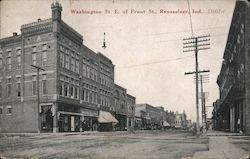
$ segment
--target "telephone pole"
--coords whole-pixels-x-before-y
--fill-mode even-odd
[[[40,67],[35,65],[30,65],[33,67],[37,69],[37,114],[38,128],[38,133],[42,132],[41,131],[41,127],[40,116],[40,110],[39,112],[40,108],[40,103],[39,88],[39,72],[40,70],[45,71],[44,69]]]
[[[204,36],[200,36],[183,39],[183,49],[186,49],[182,51],[185,52],[195,52],[195,70],[196,84],[196,116],[196,134],[199,135],[200,128],[199,127],[199,107],[198,90],[198,74],[199,72],[198,53],[201,50],[205,50],[210,49],[210,43],[205,43],[211,40],[209,39],[210,35],[206,35]],[[184,74],[189,74],[187,73],[186,73]]]

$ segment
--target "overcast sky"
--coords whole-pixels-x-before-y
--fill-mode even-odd
[[[161,9],[167,11],[188,10],[188,3],[186,0],[130,1],[126,0],[118,1],[107,1],[63,0],[59,1],[63,8],[62,19],[82,35],[84,39],[84,44],[94,51],[99,51],[103,53],[112,60],[115,66],[115,82],[123,87],[127,88],[128,93],[136,97],[136,103],[148,103],[154,106],[163,106],[167,110],[177,111],[182,112],[184,109],[190,119],[195,120],[196,111],[195,102],[195,87],[193,75],[185,76],[184,73],[195,70],[195,61],[193,52],[183,53],[183,38],[191,37],[191,31],[190,18],[189,14],[182,13],[168,14],[160,14]],[[211,50],[199,51],[200,70],[209,69],[209,83],[204,84],[204,90],[209,93],[209,98],[206,105],[211,106],[214,101],[219,97],[219,92],[216,80],[221,68],[222,58],[229,29],[235,2],[234,0],[190,0],[190,8],[197,11],[201,10],[201,13],[191,14],[192,24],[194,36],[211,34]],[[1,21],[0,38],[11,36],[13,31],[20,33],[20,25],[36,21],[39,18],[46,19],[51,17],[51,0],[25,0],[27,1],[1,0],[0,5]],[[102,14],[71,14],[72,9],[78,10],[97,11],[102,11]],[[107,48],[103,51],[102,45],[104,31],[106,35]],[[145,10],[145,13],[139,14],[130,13],[133,9],[139,11]],[[209,13],[209,9],[219,9],[220,13]],[[149,14],[148,9],[154,10],[157,14]],[[110,10],[111,14],[104,14],[105,9]],[[113,14],[115,9],[121,14]],[[212,107],[208,108],[211,112]],[[123,13],[127,10],[127,14]]]

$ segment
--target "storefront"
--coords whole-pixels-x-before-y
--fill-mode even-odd
[[[79,132],[80,130],[80,125],[81,127],[80,122],[81,116],[82,116],[84,115],[80,113],[76,113],[68,112],[58,111],[59,120],[58,123],[59,128],[59,132]]]
[[[41,128],[41,132],[52,132],[53,130],[53,116],[52,112],[53,106],[52,104],[48,104],[46,105],[41,105],[40,110]]]
[[[115,116],[118,121],[118,122],[115,126],[115,130],[118,131],[125,131],[127,128],[127,116],[122,114],[115,114]]]
[[[113,131],[115,126],[118,122],[118,120],[109,112],[103,111],[99,111],[98,121],[99,123],[99,129],[97,130],[102,131]]]
[[[82,108],[80,108],[80,110],[83,115],[81,118],[81,122],[82,126],[81,124],[82,128],[81,126],[82,130],[80,131],[97,131],[98,129],[98,112],[97,110],[93,110]]]

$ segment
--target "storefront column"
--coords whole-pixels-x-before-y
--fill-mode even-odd
[[[53,108],[52,114],[53,116],[53,133],[57,133],[58,131],[58,104],[56,103],[54,103]]]

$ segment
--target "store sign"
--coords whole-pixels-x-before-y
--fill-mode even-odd
[[[88,116],[97,117],[98,115],[98,111],[94,110],[86,109],[81,109],[81,113],[85,115],[83,116]]]

